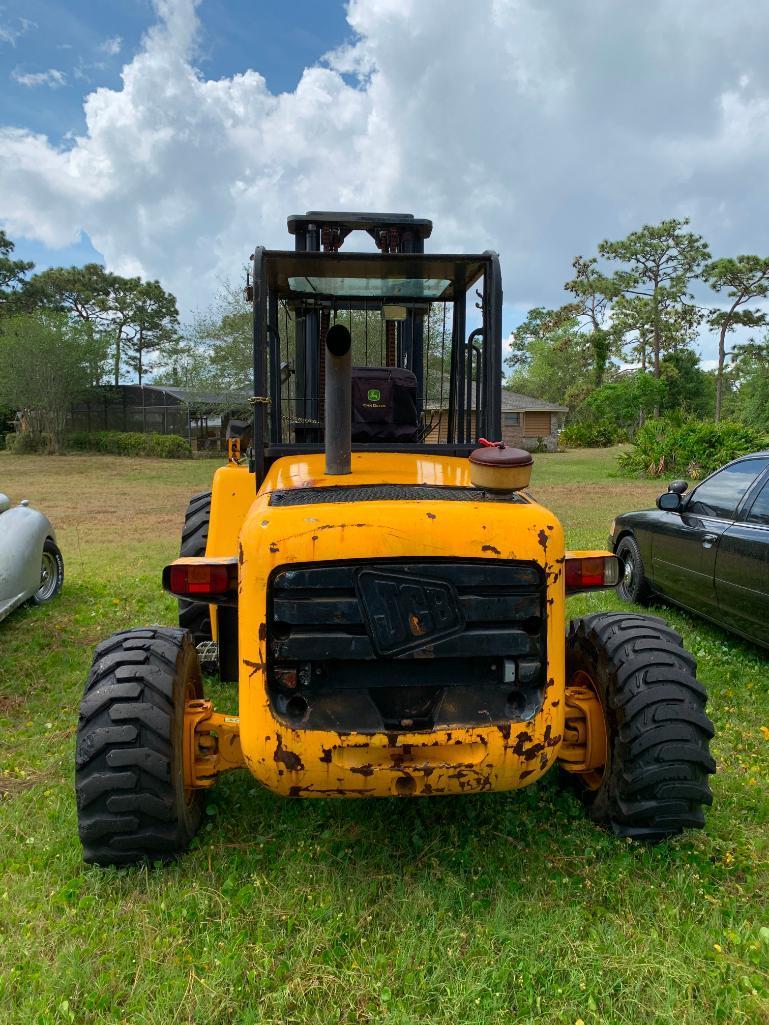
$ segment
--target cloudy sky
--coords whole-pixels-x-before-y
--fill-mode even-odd
[[[689,216],[717,255],[769,251],[767,174],[769,142],[769,7],[746,0],[652,0],[634,5],[607,0],[209,0],[0,0],[0,222],[17,243],[17,252],[42,266],[101,258],[114,271],[157,277],[178,295],[185,312],[206,304],[223,279],[237,279],[254,242],[287,246],[285,215],[314,208],[409,211],[435,220],[434,248],[500,251],[508,328],[533,304],[560,304],[574,254],[592,254],[598,242],[668,216]],[[712,342],[702,338],[703,356],[712,356]]]

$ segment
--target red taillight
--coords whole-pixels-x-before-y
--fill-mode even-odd
[[[177,562],[165,568],[163,576],[163,583],[166,590],[179,597],[199,598],[204,597],[219,600],[237,596],[237,564],[235,559],[217,562],[211,562],[192,560],[188,562]]]
[[[565,572],[566,592],[573,592],[597,588],[606,588],[615,586],[619,580],[619,562],[616,556],[612,555],[590,556],[583,556],[576,553],[570,553],[566,555]]]

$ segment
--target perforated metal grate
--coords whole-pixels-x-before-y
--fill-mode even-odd
[[[448,501],[505,503],[525,504],[525,499],[516,493],[493,493],[474,488],[421,485],[384,485],[310,487],[276,491],[271,494],[270,506],[290,506],[332,503],[351,503],[373,501]]]

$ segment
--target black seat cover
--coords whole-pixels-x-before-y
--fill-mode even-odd
[[[396,441],[401,442],[416,442],[418,431],[416,396],[417,381],[413,372],[401,368],[353,367],[352,372],[352,440],[356,442]]]

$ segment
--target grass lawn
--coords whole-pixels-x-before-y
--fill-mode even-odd
[[[650,850],[598,832],[553,776],[522,792],[426,800],[288,802],[261,790],[245,772],[225,777],[211,794],[206,824],[190,853],[170,867],[104,871],[82,865],[73,795],[73,748],[78,705],[94,644],[117,628],[175,620],[175,606],[159,587],[159,568],[176,554],[181,520],[189,493],[206,488],[215,464],[80,456],[19,458],[0,452],[0,490],[33,500],[56,524],[68,571],[62,598],[44,609],[21,609],[0,625],[0,1023],[305,1023],[604,1023],[697,1025],[769,1023],[769,686],[765,656],[714,628],[672,610],[664,612],[699,658],[699,676],[710,690],[718,771],[707,829]],[[538,457],[532,490],[563,519],[571,547],[602,546],[615,513],[652,504],[658,485],[612,477],[617,450]],[[617,606],[614,593],[571,600],[571,614]],[[223,705],[233,690],[220,687],[215,695]]]

